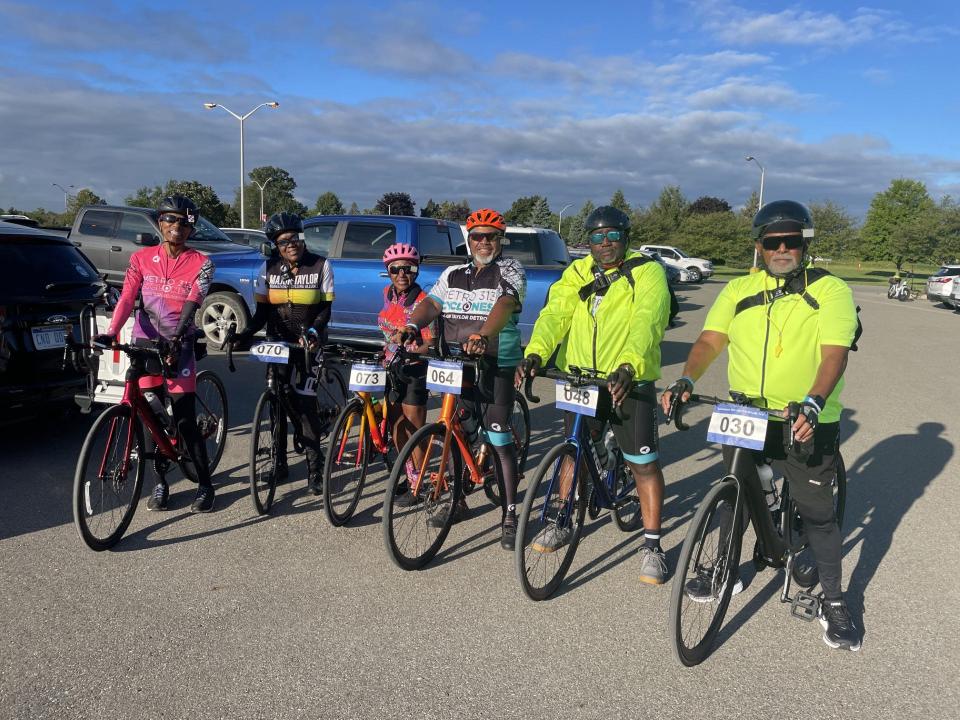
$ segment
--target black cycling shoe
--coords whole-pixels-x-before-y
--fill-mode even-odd
[[[319,496],[323,494],[323,482],[321,473],[310,473],[308,480],[308,488],[311,494],[315,496]]]
[[[210,485],[201,485],[198,490],[197,494],[191,506],[191,512],[196,513],[204,513],[209,512],[213,509],[215,496],[214,488]]]
[[[861,646],[859,631],[850,616],[844,599],[834,601],[824,600],[821,604],[819,621],[824,629],[823,640],[830,647],[836,649],[840,648],[858,652]]]
[[[501,529],[501,539],[500,544],[503,549],[511,551],[515,550],[515,544],[517,532],[517,517],[513,514],[507,514],[503,521]]]
[[[168,509],[169,487],[165,481],[159,481],[155,486],[154,490],[147,504],[148,509],[152,511],[163,511]]]

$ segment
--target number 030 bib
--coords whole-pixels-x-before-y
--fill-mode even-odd
[[[738,446],[753,450],[763,450],[768,420],[768,416],[765,410],[742,405],[722,403],[716,405],[710,420],[707,436],[708,441],[714,442],[724,445]]]

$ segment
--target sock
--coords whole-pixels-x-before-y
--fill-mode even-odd
[[[653,530],[651,529],[645,529],[644,534],[645,539],[644,546],[658,551],[662,550],[660,546],[660,529]]]

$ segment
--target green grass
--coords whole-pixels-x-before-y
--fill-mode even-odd
[[[827,263],[817,263],[816,267],[822,267],[851,284],[886,286],[888,280],[895,272],[895,266],[889,262],[872,262],[838,261]],[[927,276],[937,271],[938,265],[918,264],[914,266],[905,265],[904,271],[911,271],[916,279],[925,281]],[[722,278],[728,280],[746,273],[746,269],[723,266],[715,266],[715,277]]]

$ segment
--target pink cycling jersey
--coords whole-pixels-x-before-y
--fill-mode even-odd
[[[133,339],[172,339],[186,302],[202,303],[209,289],[214,269],[212,261],[200,252],[189,248],[175,258],[168,256],[164,246],[142,248],[131,256],[122,291],[107,333],[116,336],[133,309],[138,293],[142,298],[142,309],[138,311],[133,329]],[[188,342],[181,360],[179,376],[166,382],[170,392],[192,392],[195,388],[195,362],[192,350],[192,343]],[[141,380],[142,388],[159,385],[159,378],[146,377]],[[192,321],[186,324],[185,338],[192,338]]]

